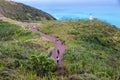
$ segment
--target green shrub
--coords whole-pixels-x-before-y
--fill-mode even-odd
[[[13,24],[0,20],[0,40],[3,41],[17,40],[21,39],[19,40],[25,40],[30,38],[34,36],[35,35],[37,34],[30,32],[32,31],[23,31],[25,30],[21,27],[17,25]]]
[[[0,80],[22,80],[20,79],[25,80],[24,77],[25,76],[20,75],[17,71],[10,69],[6,69],[8,68],[0,70]]]
[[[37,75],[41,76],[50,75],[52,72],[53,74],[54,68],[55,70],[55,65],[54,60],[53,60],[50,58],[46,56],[40,55],[38,56],[33,56],[29,59],[27,65],[28,63],[27,68],[28,69],[32,70],[37,73]]]
[[[23,68],[25,65],[25,61],[17,59],[13,61],[6,64],[6,67],[10,69]]]

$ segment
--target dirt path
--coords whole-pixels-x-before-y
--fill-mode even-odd
[[[65,46],[64,42],[53,36],[43,33],[39,31],[38,30],[36,27],[37,26],[32,26],[30,27],[33,32],[37,32],[38,33],[42,36],[48,39],[53,42],[54,42],[54,48],[51,52],[50,57],[52,57],[55,61],[57,65],[60,65],[62,62],[63,54],[65,50]]]
[[[36,32],[40,34],[42,36],[48,39],[53,42],[54,42],[54,48],[51,52],[50,57],[52,57],[55,61],[57,65],[58,63],[58,65],[62,63],[62,59],[64,51],[65,51],[65,47],[64,42],[53,36],[43,33],[39,31],[38,30],[34,24],[25,22],[16,21],[5,17],[1,15],[0,16],[1,16],[0,19],[3,19],[1,20],[5,21],[16,24],[23,26],[26,28],[28,28],[34,32]],[[33,28],[33,26],[34,26],[34,27]]]

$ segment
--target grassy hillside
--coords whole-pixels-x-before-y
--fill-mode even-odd
[[[2,21],[1,19],[0,21],[0,80],[22,80],[20,79],[27,80],[35,80],[38,74],[39,75],[49,74],[47,72],[48,72],[52,72],[51,71],[51,69],[55,67],[50,67],[55,65],[54,64],[53,60],[45,56],[46,55],[48,55],[43,53],[47,53],[47,49],[49,48],[49,41],[43,39],[40,35],[36,33],[32,33],[32,32],[21,27],[17,25]],[[46,70],[46,73],[42,74],[41,74],[37,72],[41,70]],[[50,64],[47,68],[41,68],[38,66],[43,66],[47,65]],[[40,57],[40,61],[43,63],[34,62],[37,58],[38,60]]]
[[[60,39],[65,41],[66,49],[63,59],[63,65],[57,70],[56,71],[54,61],[46,56],[47,50],[49,50],[53,45],[53,44],[36,33],[34,33],[24,28],[17,25],[6,22],[0,20],[0,80],[22,80],[20,79],[27,80],[36,80],[34,79],[43,80],[54,80],[52,79],[59,80],[111,80],[119,80],[120,78],[120,29],[116,28],[116,27],[104,22],[94,19],[96,20],[89,21],[91,20],[78,20],[56,21],[43,21],[37,22],[35,23],[39,29],[41,31],[60,38]]]
[[[6,17],[16,20],[25,21],[35,21],[40,20],[38,21],[43,20],[54,20],[56,19],[49,14],[45,12],[29,6],[27,5],[23,5],[25,4],[10,1],[2,0],[0,0],[0,13]]]
[[[104,22],[103,22],[96,19],[91,21],[89,20],[77,20],[59,21],[50,21],[38,23],[37,25],[40,26],[40,30],[42,31],[60,38],[61,39],[65,41],[66,47],[66,51],[64,55],[63,62],[63,63],[66,67],[68,70],[68,74],[66,75],[70,76],[71,80],[96,80],[100,79],[105,80],[119,80],[120,78],[120,29],[116,28],[116,27]]]

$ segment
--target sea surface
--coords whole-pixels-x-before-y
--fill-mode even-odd
[[[42,10],[47,12],[51,14],[53,16],[59,20],[68,19],[89,19],[90,14],[93,14],[91,15],[95,18],[97,18],[101,20],[111,24],[111,25],[115,25],[116,27],[120,28],[120,6],[116,5],[110,6],[106,6],[107,5],[103,6],[81,6],[75,7],[73,6],[65,8],[64,7],[60,8],[55,7],[53,8],[54,7],[49,8],[51,7],[47,8],[42,8]],[[40,9],[41,9],[39,6],[37,7]]]
[[[36,0],[35,1],[31,0],[32,1],[25,0],[13,0],[16,1],[21,2],[29,5],[44,11],[50,14],[55,17],[55,18],[59,20],[70,19],[89,19],[90,13],[95,18],[97,18],[101,20],[111,24],[111,25],[115,25],[116,27],[120,28],[120,0],[87,0],[89,1],[85,0],[73,0],[75,1],[69,0],[71,1],[67,0],[59,0],[61,1],[53,0],[43,0],[45,1],[39,0],[40,1]],[[84,2],[86,3],[83,3]]]

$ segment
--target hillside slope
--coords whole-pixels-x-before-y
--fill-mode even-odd
[[[46,60],[46,63],[49,64],[50,64],[54,63],[52,59],[50,59],[46,56],[43,55],[48,55],[43,53],[47,53],[47,50],[49,47],[50,42],[47,40],[41,37],[39,34],[31,32],[31,31],[26,29],[23,27],[3,21],[4,20],[0,20],[0,80],[22,80],[20,79],[27,80],[35,80],[37,76],[35,72],[34,74],[35,68],[31,69],[34,64],[30,63],[35,60],[30,60],[33,58],[35,59],[39,57],[40,59],[43,58],[42,61],[42,63],[44,62],[45,63],[44,60]],[[40,63],[40,67],[42,64],[39,61],[39,64],[36,65],[39,65]],[[48,72],[52,69],[51,67],[49,71],[46,71]],[[44,66],[46,64],[43,64]],[[51,61],[52,63],[50,63]],[[42,69],[44,69],[43,67]]]
[[[22,80],[20,79],[27,80],[36,80],[34,79],[43,80],[54,80],[52,79],[59,80],[111,80],[119,80],[120,78],[120,29],[107,23],[103,22],[99,20],[96,19],[91,21],[89,20],[78,20],[56,21],[43,21],[37,22],[35,23],[41,32],[44,32],[57,37],[65,41],[66,49],[63,59],[63,65],[65,65],[60,68],[61,71],[56,72],[53,61],[47,57],[43,56],[40,54],[47,55],[42,53],[47,53],[47,51],[50,47],[48,46],[52,46],[54,45],[50,42],[46,40],[42,40],[41,36],[28,30],[23,30],[26,28],[0,20],[0,80]],[[15,21],[11,21],[9,22],[18,23]]]
[[[119,74],[120,70],[120,29],[116,28],[116,27],[109,24],[96,19],[94,20],[77,20],[59,21],[51,21],[35,23],[39,26],[40,23],[40,27],[39,27],[42,32],[45,32],[54,36],[58,37],[63,40],[64,40],[67,47],[65,54],[64,53],[63,63],[67,68],[69,72],[67,75],[69,74],[69,75],[71,79],[69,80],[119,80],[120,78]]]
[[[26,21],[32,21],[36,20],[34,21],[39,20],[54,20],[56,19],[49,14],[41,10],[39,10],[35,8],[31,7],[27,5],[25,5],[21,3],[14,2],[12,1],[0,0],[0,14],[4,15],[4,16],[15,20]]]

